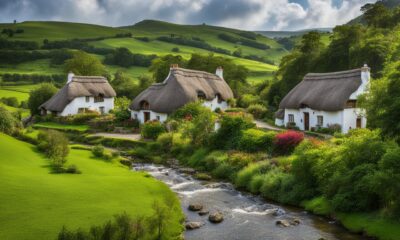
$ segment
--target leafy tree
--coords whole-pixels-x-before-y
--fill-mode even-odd
[[[118,121],[123,121],[129,119],[130,119],[130,113],[129,108],[131,101],[131,100],[126,97],[122,96],[124,97],[119,97],[115,98],[114,107],[114,112],[115,116]]]
[[[66,71],[68,72],[72,71],[76,74],[86,76],[104,75],[106,74],[106,70],[104,66],[98,58],[82,51],[78,51],[73,54],[73,58],[68,60],[65,63],[65,67]]]
[[[369,26],[377,27],[381,27],[383,28],[388,27],[392,24],[391,20],[391,13],[389,9],[382,3],[380,2],[375,3],[377,4],[368,4],[364,5],[361,9],[364,14],[363,16]]]
[[[204,107],[201,107],[200,111],[197,115],[192,121],[190,125],[183,131],[183,136],[186,136],[190,138],[195,146],[208,146],[210,143],[210,139],[211,135],[214,131],[214,127],[215,119],[214,114],[208,109]]]
[[[35,89],[31,91],[29,97],[28,102],[28,106],[32,115],[40,114],[40,111],[39,106],[45,102],[53,96],[57,91],[57,89],[53,84],[49,83],[42,83]]]
[[[186,65],[186,61],[179,55],[171,55],[169,54],[157,59],[153,60],[152,64],[149,69],[149,71],[153,73],[153,79],[157,82],[163,82],[167,77],[170,70],[170,66],[173,64],[177,64],[181,67],[185,67]]]

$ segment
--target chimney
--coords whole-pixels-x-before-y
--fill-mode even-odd
[[[223,69],[220,65],[219,67],[217,67],[216,71],[216,75],[222,79],[223,79]]]
[[[365,84],[369,82],[370,78],[370,69],[367,64],[363,64],[365,65],[361,68],[361,77],[363,84]]]
[[[74,76],[75,76],[73,72],[69,72],[68,75],[67,80],[67,84],[71,82]]]
[[[177,64],[171,64],[170,69],[174,69],[179,68],[179,65]]]

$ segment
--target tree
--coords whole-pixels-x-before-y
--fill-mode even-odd
[[[57,91],[57,89],[53,84],[49,83],[43,83],[39,85],[39,87],[31,91],[29,97],[28,102],[28,106],[32,115],[40,114],[40,111],[39,106],[45,102],[53,96]]]
[[[104,66],[98,58],[82,51],[78,51],[73,54],[73,58],[66,61],[65,63],[66,67],[65,68],[67,72],[71,71],[76,74],[86,76],[105,75],[107,74],[106,70]]]
[[[153,60],[152,64],[149,69],[149,71],[153,73],[153,78],[156,82],[160,82],[164,81],[167,77],[170,70],[170,66],[173,64],[177,64],[181,67],[185,67],[186,65],[186,61],[179,55],[171,55],[169,54],[157,59]]]
[[[369,26],[377,27],[381,27],[383,28],[388,27],[392,24],[391,20],[391,12],[383,3],[379,2],[375,4],[368,4],[364,5],[361,9],[364,14],[364,18]]]
[[[129,107],[131,103],[131,100],[123,96],[124,97],[119,97],[115,98],[115,102],[114,103],[115,107],[114,108],[114,112],[115,116],[118,121],[123,121],[129,119],[130,119],[130,114]]]

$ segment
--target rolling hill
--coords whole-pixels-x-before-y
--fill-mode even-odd
[[[270,79],[280,60],[288,52],[283,46],[275,40],[256,33],[227,28],[205,25],[182,25],[152,20],[145,20],[130,26],[113,27],[67,22],[35,22],[31,21],[13,24],[0,24],[0,29],[23,29],[22,33],[15,34],[11,38],[2,33],[1,37],[11,40],[36,41],[41,45],[45,39],[51,41],[77,39],[85,39],[91,46],[114,49],[120,47],[127,47],[132,53],[149,54],[154,54],[161,56],[168,54],[178,54],[188,59],[192,53],[208,54],[211,52],[216,55],[220,55],[232,59],[236,63],[246,66],[250,71],[249,83]],[[0,64],[0,74],[10,73],[63,74],[63,66],[51,66],[48,59],[43,59],[15,65],[9,64]],[[142,67],[124,68],[106,65],[107,69],[112,73],[121,69],[134,78],[142,74],[148,74],[147,69]],[[190,45],[160,40],[160,38],[172,38],[187,39],[197,44]],[[196,46],[199,42],[208,48]],[[115,36],[119,34],[132,34],[128,36]],[[173,48],[180,48],[178,53],[174,52]],[[235,51],[241,55],[234,54]],[[228,41],[222,37],[228,38]],[[103,57],[98,55],[99,59]]]

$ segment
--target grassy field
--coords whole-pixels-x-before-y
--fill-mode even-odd
[[[0,239],[54,239],[63,225],[73,229],[80,228],[87,228],[94,224],[101,224],[110,219],[116,214],[126,212],[131,215],[143,215],[147,216],[152,213],[151,205],[154,200],[162,201],[165,197],[174,195],[164,184],[148,177],[143,173],[133,172],[119,164],[92,158],[90,151],[82,150],[71,150],[68,160],[69,164],[75,164],[83,173],[78,175],[68,174],[51,174],[48,165],[48,161],[41,154],[37,153],[34,146],[17,140],[0,133],[0,204],[1,208],[0,221]],[[174,212],[167,230],[171,236],[180,234],[182,229],[179,223],[183,216],[177,198],[173,207]]]
[[[50,66],[50,60],[48,59],[40,59],[42,60],[37,60],[23,63],[14,65],[0,65],[0,74],[7,73],[31,74],[39,74],[46,75],[59,74],[63,74],[65,69],[61,66]]]
[[[5,89],[0,89],[0,98],[5,97],[15,97],[20,101],[18,102],[27,100],[29,97],[29,93]]]
[[[36,128],[45,128],[49,129],[66,130],[72,130],[82,132],[88,131],[89,127],[88,125],[69,125],[52,122],[40,122],[42,123],[37,123],[33,125]]]

